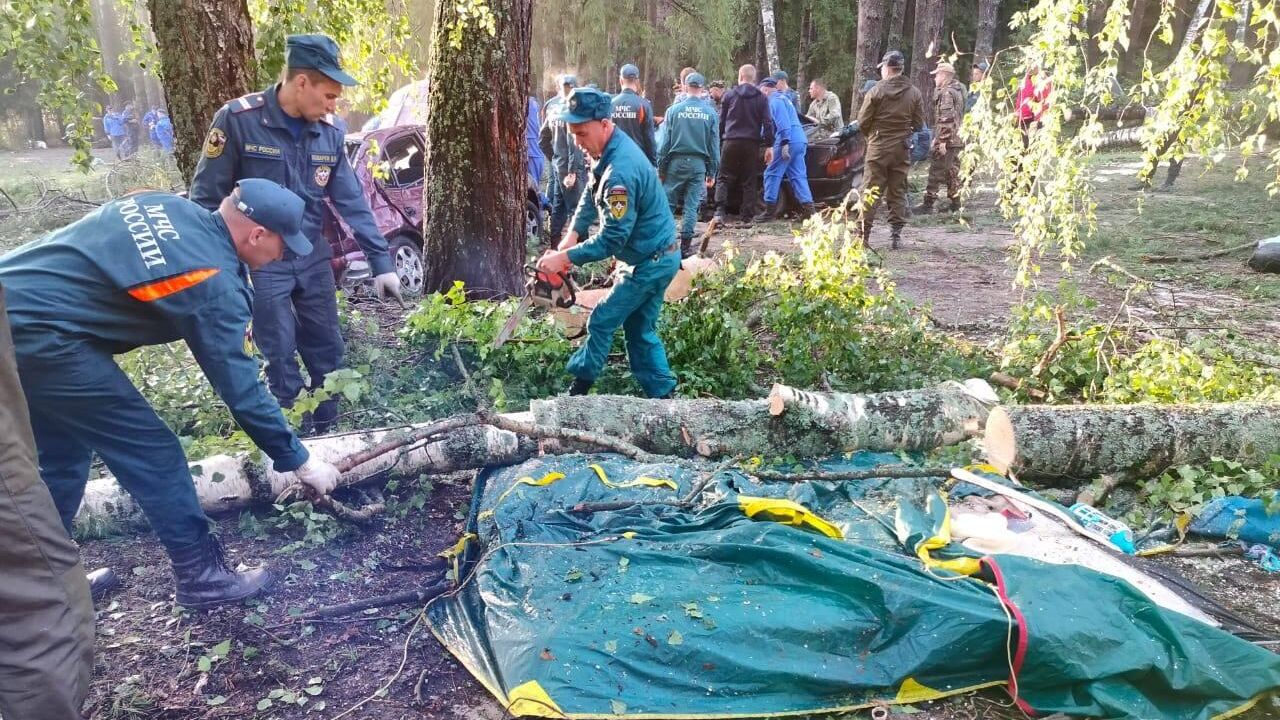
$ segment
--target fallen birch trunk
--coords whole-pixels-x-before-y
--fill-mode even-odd
[[[820,457],[862,449],[877,451],[926,450],[952,444],[980,434],[990,408],[998,401],[987,382],[975,379],[962,383],[950,382],[923,389],[872,394],[808,392],[776,384],[768,400],[728,401],[704,399],[649,400],[620,396],[595,395],[534,400],[530,407],[535,421],[541,425],[589,430],[623,440],[655,454],[689,457],[764,456]]]
[[[1206,463],[1214,456],[1257,466],[1280,449],[1280,405],[1235,403],[1202,405],[1028,406],[999,407],[992,410],[987,421],[984,442],[987,461],[1002,472],[1012,471],[1024,478],[1088,478],[1122,474],[1134,477],[1151,477],[1177,465]]]
[[[439,439],[405,446],[367,459],[350,468],[343,468],[342,485],[353,485],[393,470],[399,474],[440,473],[521,462],[535,455],[538,445],[531,439],[487,425],[476,424],[451,430]],[[254,503],[269,504],[294,482],[292,474],[275,472],[257,451],[232,455],[215,455],[190,464],[201,507],[210,513],[242,508]],[[81,522],[101,526],[129,520],[139,512],[131,497],[109,476],[88,483],[78,517]],[[303,443],[314,457],[334,463],[434,423],[427,423],[403,429],[362,432],[305,439]]]

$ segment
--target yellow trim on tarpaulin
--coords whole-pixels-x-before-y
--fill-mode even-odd
[[[915,550],[917,557],[929,567],[947,570],[969,576],[973,575],[979,572],[981,568],[980,560],[976,558],[964,557],[949,559],[938,559],[932,557],[931,552],[944,548],[952,543],[950,524],[951,517],[945,494],[931,495],[927,502],[931,504],[936,500],[943,503],[943,518],[938,532],[934,535],[923,540],[917,544]]]
[[[506,711],[513,717],[519,717],[566,718],[565,714],[537,682],[531,680],[512,689],[505,704]]]
[[[746,516],[754,520],[764,520],[816,531],[828,537],[842,540],[844,536],[840,529],[800,504],[786,499],[738,495],[739,507]]]
[[[1255,696],[1241,705],[1237,707],[1220,714],[1213,716],[1210,720],[1226,720],[1229,718],[1235,717],[1253,708],[1262,700],[1274,694],[1272,691],[1266,691]]]
[[[906,677],[900,686],[894,702],[901,704],[906,704],[937,699],[944,696],[942,692],[921,684],[912,677]]]
[[[678,491],[678,484],[671,480],[641,476],[629,481],[617,483],[610,480],[602,467],[597,464],[591,464],[590,467],[605,486],[610,488],[617,489],[644,487],[654,488],[665,487],[673,491]]]
[[[460,538],[457,543],[437,554],[438,557],[451,561],[453,572],[453,579],[456,584],[460,577],[459,560],[470,541],[479,539],[477,534],[467,532],[463,534]]]

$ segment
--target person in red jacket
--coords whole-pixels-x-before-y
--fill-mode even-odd
[[[1024,148],[1029,144],[1031,127],[1040,127],[1041,120],[1049,106],[1052,89],[1052,81],[1037,62],[1033,61],[1028,67],[1016,99],[1016,116],[1019,127],[1023,132]]]

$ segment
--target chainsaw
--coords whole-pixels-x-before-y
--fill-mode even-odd
[[[528,276],[525,285],[525,292],[517,307],[494,339],[493,348],[497,349],[507,342],[531,307],[536,306],[547,308],[569,308],[575,304],[577,288],[568,272],[548,273],[537,269],[531,265],[524,270]]]

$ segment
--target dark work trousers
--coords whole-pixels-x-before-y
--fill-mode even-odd
[[[307,388],[313,390],[323,386],[326,375],[339,368],[344,358],[345,348],[339,325],[335,283],[328,255],[318,249],[308,257],[277,261],[251,273],[254,294],[253,333],[254,341],[267,362],[266,371],[269,388],[283,409],[292,407],[304,384],[296,356],[300,354],[310,380]],[[320,404],[313,414],[312,421],[317,429],[323,431],[337,416],[337,397]]]
[[[730,198],[741,198],[738,215],[749,220],[756,213],[763,169],[760,143],[753,140],[730,140],[723,141],[721,152],[721,161],[716,190],[716,213],[722,216],[726,214]]]
[[[35,444],[14,355],[14,347],[0,290],[0,580],[0,715],[17,720],[81,720],[80,710],[88,691],[93,662],[94,616],[87,579],[76,546],[64,529],[53,501],[37,470]]]
[[[578,174],[577,181],[573,188],[564,188],[563,181],[568,174],[557,171],[553,172],[549,183],[550,221],[551,244],[554,248],[563,236],[565,225],[574,217],[586,180],[585,174]]]

